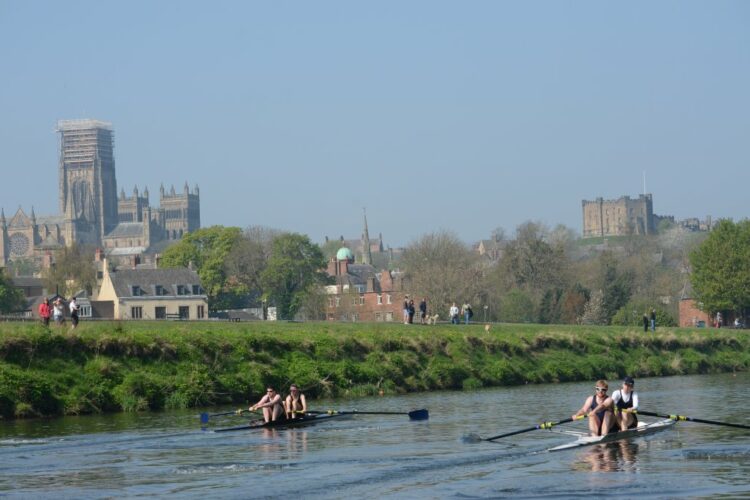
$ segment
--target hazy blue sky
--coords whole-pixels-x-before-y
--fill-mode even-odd
[[[498,225],[510,230],[529,219],[581,229],[581,199],[641,194],[643,170],[658,214],[747,218],[750,183],[750,1],[573,2],[553,1],[234,2],[140,1],[45,2],[0,0],[0,203],[9,217],[20,205],[39,214],[57,214],[57,141],[54,129],[57,119],[94,118],[114,123],[118,188],[150,187],[152,205],[158,204],[158,184],[200,184],[202,225],[265,225],[309,234],[311,238],[360,236],[363,207],[367,207],[371,233],[383,232],[386,244],[400,246],[429,231],[451,229],[467,242],[485,238]]]

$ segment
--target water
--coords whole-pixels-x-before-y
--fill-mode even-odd
[[[516,387],[468,392],[447,392],[341,401],[313,402],[314,409],[404,410],[429,408],[430,421],[410,422],[406,416],[365,416],[337,419],[309,428],[215,433],[201,431],[197,411],[60,418],[48,421],[0,422],[0,495],[14,497],[88,498],[150,496],[192,498],[234,498],[291,496],[305,498],[399,497],[403,498],[574,497],[588,495],[620,497],[693,498],[750,496],[750,431],[682,421],[664,432],[627,441],[555,453],[544,452],[546,448],[572,440],[572,436],[541,430],[506,438],[497,442],[468,443],[464,437],[471,433],[490,436],[547,421],[565,419],[580,407],[594,383],[581,383]],[[750,374],[643,379],[635,381],[642,409],[662,413],[674,413],[714,420],[750,424]],[[245,421],[245,417],[212,418],[210,425],[231,426]],[[585,430],[585,423],[579,422],[558,427],[564,429]]]

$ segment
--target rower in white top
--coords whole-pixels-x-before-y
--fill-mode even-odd
[[[592,412],[602,411],[604,409],[609,409],[613,410],[616,421],[620,431],[624,431],[638,426],[637,410],[639,405],[639,401],[637,393],[633,390],[634,384],[634,379],[627,375],[623,380],[622,388],[616,391],[608,398],[595,408]]]

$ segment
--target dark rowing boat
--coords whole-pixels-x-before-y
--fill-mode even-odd
[[[280,421],[272,421],[267,423],[262,420],[256,420],[244,425],[239,426],[215,429],[214,432],[221,432],[258,429],[277,428],[291,428],[312,425],[335,418],[340,418],[346,416],[342,414],[311,414],[309,413],[294,419],[287,419]]]

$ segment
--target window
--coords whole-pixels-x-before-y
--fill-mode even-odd
[[[328,297],[329,307],[335,307],[335,302],[334,297]]]
[[[178,310],[180,319],[185,320],[189,319],[189,306],[179,306]]]
[[[79,307],[79,317],[86,318],[88,318],[92,317],[92,311],[91,306],[84,305]]]
[[[143,314],[142,313],[142,307],[140,306],[134,306],[136,307],[131,307],[131,318],[134,319],[142,319]]]
[[[164,295],[164,290],[163,286],[159,285],[155,285],[155,294],[156,296],[160,296]]]
[[[200,319],[204,319],[205,317],[205,313],[204,306],[202,305],[198,306],[197,307],[197,318]]]
[[[201,295],[202,293],[200,285],[192,285],[192,294],[195,295]]]
[[[360,295],[359,299],[359,303],[360,305],[364,305],[365,303],[365,297],[364,295]]]
[[[138,296],[142,295],[140,286],[136,285],[131,286],[132,296]]]
[[[166,319],[166,307],[155,307],[155,311],[154,315],[155,319]]]
[[[357,303],[357,299],[356,297],[352,297],[351,301],[351,305],[355,306]]]
[[[183,285],[177,285],[177,295],[186,295],[186,287]]]
[[[335,300],[335,307],[339,307],[340,305],[340,297],[336,297]]]
[[[383,320],[383,313],[381,312],[376,312],[375,315],[375,321],[378,322],[382,322]]]
[[[389,294],[387,294],[386,299],[386,303],[388,304],[392,304],[392,296]]]
[[[378,294],[377,297],[377,303],[378,305],[382,305],[383,301],[382,298],[383,300],[382,294]]]
[[[391,312],[386,312],[385,315],[385,321],[388,322],[392,322],[393,320],[393,313]]]

